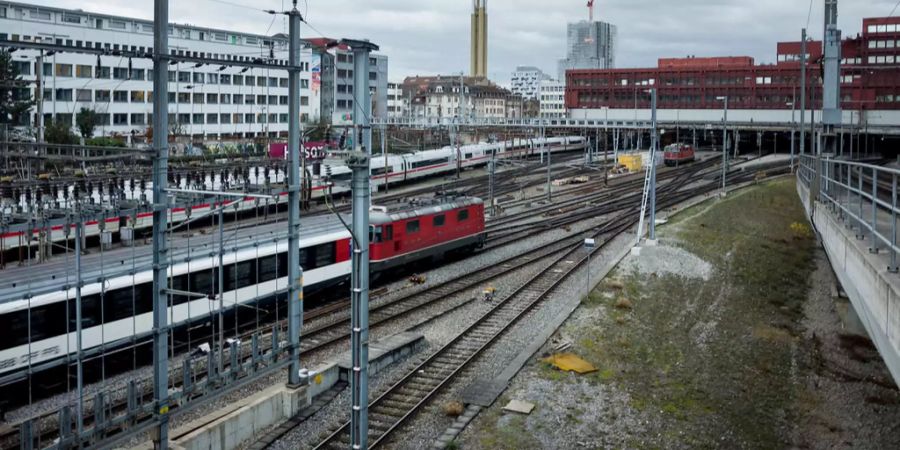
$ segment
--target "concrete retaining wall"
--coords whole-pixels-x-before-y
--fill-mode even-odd
[[[823,204],[810,198],[808,188],[798,179],[797,184],[798,194],[819,235],[831,263],[833,269],[849,298],[857,314],[880,353],[896,383],[900,384],[900,275],[888,272],[889,257],[884,253],[874,254],[868,251],[869,241],[856,239],[855,231],[848,228],[845,222],[841,221]]]

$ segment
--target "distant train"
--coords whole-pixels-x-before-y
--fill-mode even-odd
[[[675,143],[665,147],[664,152],[664,162],[666,166],[674,166],[695,161],[695,152],[693,147],[685,144]]]
[[[372,180],[373,185],[380,188],[386,184],[393,185],[423,179],[464,169],[486,165],[491,158],[502,159],[537,156],[546,150],[555,153],[584,150],[586,143],[585,138],[578,136],[538,139],[519,139],[501,142],[466,145],[458,148],[450,146],[400,155],[374,156],[371,161]],[[312,173],[312,181],[309,185],[311,199],[316,200],[329,195],[337,195],[349,192],[351,170],[340,161],[326,159],[323,163],[309,169]],[[112,217],[85,222],[83,232],[85,237],[97,237],[103,229],[116,234],[124,227],[131,227],[137,232],[152,228],[152,212],[138,213],[135,217]],[[220,203],[210,201],[187,208],[173,208],[169,217],[170,223],[177,224],[187,219],[201,217],[218,207]],[[34,246],[40,230],[34,230],[32,238],[24,232],[0,232],[0,252],[23,247],[31,239]],[[234,208],[229,208],[229,214],[251,211],[266,205],[260,199],[248,197],[237,202]],[[58,243],[73,238],[73,229],[67,234],[64,225],[57,225],[48,230],[50,241]],[[287,203],[287,192],[276,193],[278,199],[269,201],[269,205]],[[151,186],[146,194],[149,200]]]
[[[182,250],[174,255],[170,270],[169,322],[176,332],[210,320],[218,312],[220,300],[231,313],[251,315],[263,310],[277,317],[279,295],[283,309],[284,293],[288,287],[287,240],[283,222],[240,230],[237,239],[242,245],[229,244],[224,256],[223,291],[219,291],[219,258],[208,250],[216,245],[214,239],[198,242],[195,236],[189,255],[184,249],[186,238],[176,238],[171,245]],[[24,379],[29,372],[58,365],[76,352],[75,287],[70,270],[64,261],[52,268],[40,269],[22,267],[6,269],[0,284],[0,386]],[[370,267],[374,277],[401,266],[454,252],[471,251],[484,245],[484,204],[479,198],[461,196],[415,202],[395,210],[374,206],[370,213],[371,232]],[[105,256],[96,254],[83,257],[85,283],[81,290],[82,307],[83,349],[109,351],[150,339],[152,329],[152,273],[149,264],[152,248],[145,246],[135,249],[115,249]],[[346,283],[350,274],[351,235],[336,217],[329,215],[304,219],[301,227],[300,263],[303,270],[304,292],[309,293]],[[133,251],[142,266],[124,272],[115,261],[134,258]]]

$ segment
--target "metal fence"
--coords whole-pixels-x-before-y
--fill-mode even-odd
[[[850,228],[855,230],[857,239],[869,241],[869,251],[873,253],[888,251],[890,259],[888,270],[894,273],[898,271],[897,259],[900,248],[897,244],[898,190],[898,181],[900,170],[869,164],[808,155],[801,155],[798,175],[800,179],[810,190],[812,195]]]

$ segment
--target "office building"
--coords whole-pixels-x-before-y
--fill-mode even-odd
[[[511,78],[510,89],[512,92],[521,96],[526,99],[537,99],[540,94],[541,83],[545,81],[552,80],[550,76],[543,73],[539,68],[530,66],[519,66],[512,74]]]
[[[558,80],[564,80],[566,71],[574,69],[608,69],[615,68],[615,58],[617,43],[617,29],[615,25],[600,21],[582,21],[575,23],[569,23],[567,27],[567,41],[566,58],[559,61],[558,70]]]

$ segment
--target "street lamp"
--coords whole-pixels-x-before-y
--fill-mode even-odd
[[[791,107],[791,139],[790,168],[792,174],[794,167],[795,147],[795,102],[793,101],[791,102],[787,102],[786,105]]]
[[[723,165],[722,180],[722,188],[721,195],[726,196],[726,185],[727,163],[727,123],[728,103],[729,99],[728,96],[718,96],[715,100],[724,102],[723,119],[723,145],[722,143],[723,158],[722,167]]]

